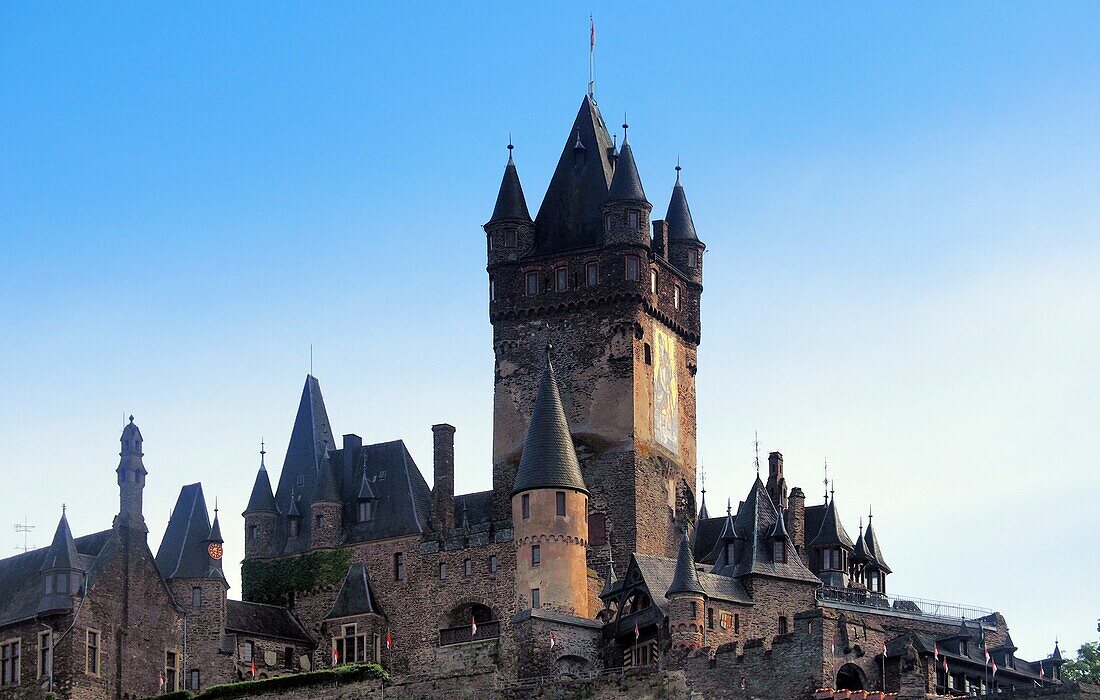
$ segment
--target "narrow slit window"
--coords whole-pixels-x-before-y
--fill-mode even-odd
[[[564,267],[555,268],[555,290],[559,292],[563,292],[568,290],[568,269]]]
[[[531,548],[531,564],[534,568],[541,565],[541,550],[540,545],[535,544]]]
[[[556,514],[559,516],[565,516],[566,512],[566,494],[563,492],[556,492]]]
[[[538,272],[528,272],[525,277],[526,283],[526,294],[529,296],[535,296],[538,292]]]
[[[597,286],[599,281],[598,264],[594,262],[586,264],[586,282],[587,286],[592,287]]]

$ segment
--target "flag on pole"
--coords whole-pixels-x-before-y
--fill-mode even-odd
[[[939,658],[938,644],[934,643],[934,662],[938,664]]]
[[[387,648],[393,648],[393,639],[391,633],[387,629],[386,636],[386,644]]]
[[[158,685],[159,691],[163,692],[165,687],[165,678],[163,672],[160,672],[158,679]]]
[[[550,650],[553,650],[556,644],[556,640],[554,636],[553,632],[551,632],[549,638],[549,646]]]
[[[594,50],[595,45],[596,41],[596,35],[594,25],[594,21],[592,15],[590,15],[590,50]]]
[[[885,642],[884,640],[882,647],[882,654],[885,659],[888,656],[887,647]]]
[[[943,666],[945,677],[949,675],[949,670],[947,657],[945,656],[944,655],[943,662]]]
[[[989,665],[991,661],[991,657],[989,653],[988,647],[984,648],[985,662],[987,666]]]
[[[992,673],[992,677],[996,678],[995,677],[998,668],[996,663],[995,660],[991,659]]]
[[[637,623],[636,624],[634,630],[634,634],[636,642],[640,637],[640,630]]]
[[[472,617],[471,628],[471,632],[472,636],[476,636],[477,632],[477,630],[476,619]]]
[[[1042,661],[1040,661],[1040,679],[1044,679],[1045,677],[1045,672]]]
[[[339,654],[338,649],[334,646],[332,650],[333,665],[339,665]]]
[[[257,669],[255,661],[253,659],[251,666],[251,673],[253,678],[256,678],[257,674]]]

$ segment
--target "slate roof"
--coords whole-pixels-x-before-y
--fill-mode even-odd
[[[156,566],[165,580],[177,578],[222,578],[222,571],[208,555],[208,544],[212,528],[201,484],[197,483],[182,487],[155,558]]]
[[[812,506],[807,506],[804,511],[804,530],[805,544],[808,545],[820,529],[826,508],[827,507],[823,504]]]
[[[548,347],[545,367],[540,382],[513,487],[512,494],[536,488],[562,488],[588,493],[583,478],[568,426]]]
[[[39,573],[49,554],[49,549],[37,549],[0,560],[0,591],[5,592],[0,598],[0,626],[36,616],[43,589],[42,580]],[[114,531],[110,529],[74,539],[78,567],[86,572],[86,578],[91,585],[99,570],[94,564],[103,552]]]
[[[850,548],[854,547],[852,540],[845,530],[838,514],[835,497],[828,502],[824,509],[819,530],[808,544],[817,546],[840,545]]]
[[[314,491],[312,502],[340,503],[341,501],[334,468],[330,453],[326,450],[320,467],[317,486]]]
[[[314,644],[312,639],[290,611],[285,607],[227,599],[226,604],[226,630],[230,632],[302,642]]]
[[[707,511],[705,500],[705,490],[703,490],[700,503],[700,507],[699,512],[697,518],[697,522],[700,522],[709,518],[709,515]]]
[[[73,539],[66,515],[63,513],[50,546],[47,551],[39,571],[82,569],[82,564]]]
[[[486,524],[492,522],[492,502],[493,490],[454,496],[454,512],[455,522],[462,524],[463,510],[465,508],[469,525],[473,526],[481,524]]]
[[[263,453],[261,453],[261,462],[246,509],[243,514],[254,512],[278,512],[268,472],[264,463]]]
[[[914,649],[918,654],[931,655],[936,653],[937,646],[940,657],[947,657],[949,667],[954,668],[955,663],[964,659],[978,666],[985,666],[984,651],[981,644],[977,643],[968,644],[967,655],[962,655],[954,645],[938,643],[951,639],[955,639],[958,635],[935,635],[924,632],[910,631],[888,640],[886,644],[888,656],[895,658],[904,655],[908,640],[912,639]],[[1005,667],[998,656],[998,678],[1004,674],[1035,681],[1039,679],[1038,662],[1030,662],[1014,657],[1012,666]],[[1050,680],[1049,669],[1046,674],[1046,680]],[[972,633],[968,638],[978,640]],[[999,647],[990,651],[1000,651]]]
[[[684,189],[680,181],[678,165],[676,179],[665,219],[668,226],[668,232],[669,240],[685,240],[698,241],[698,239]]]
[[[867,556],[881,568],[884,572],[891,573],[891,569],[886,563],[882,555],[882,553],[873,529],[872,518],[869,517],[867,527],[864,536],[864,545],[866,550]]]
[[[628,139],[624,135],[624,142],[616,162],[612,179],[607,196],[607,201],[632,201],[647,202],[641,181]]]
[[[704,593],[700,582],[694,559],[685,532],[681,538],[674,576],[666,593],[666,597],[680,593]]]
[[[369,522],[356,522],[355,511],[356,494],[345,501],[343,543],[368,541],[424,532],[431,510],[431,491],[402,440],[361,446],[357,458],[349,461],[349,467],[345,474],[345,483],[360,483],[365,478],[376,497],[373,508],[375,517]]]
[[[511,220],[530,222],[531,220],[516,167],[512,155],[512,145],[509,143],[509,155],[493,213],[489,223],[500,221]]]
[[[726,561],[724,555],[717,557],[714,573],[727,576],[738,577],[751,574],[764,575],[819,584],[821,580],[807,569],[793,548],[789,538],[785,538],[787,549],[786,562],[775,562],[773,547],[770,538],[779,515],[768,494],[765,486],[758,475],[752,488],[739,509],[734,523],[735,533],[744,538],[745,542],[734,563]]]
[[[677,560],[658,556],[633,553],[632,562],[639,570],[655,604],[663,609],[667,609],[667,600],[663,592],[669,590],[675,577],[677,566]],[[736,603],[751,604],[752,600],[743,585],[738,580],[704,571],[700,571],[696,568],[696,572],[700,584],[707,597]]]
[[[585,95],[573,125],[570,129],[557,165],[535,219],[538,253],[594,245],[601,239],[603,230],[601,206],[606,199],[613,172],[611,155],[614,145],[596,103]],[[575,148],[579,142],[581,149]]]
[[[350,566],[336,598],[330,610],[325,619],[332,619],[367,614],[382,614],[376,603],[366,566],[362,563],[355,563]]]
[[[716,547],[726,521],[728,517],[724,515],[719,517],[715,517],[697,521],[693,545],[693,554],[696,562],[714,564],[714,559],[709,555],[716,554]]]

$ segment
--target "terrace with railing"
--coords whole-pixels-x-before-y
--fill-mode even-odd
[[[440,646],[444,646],[472,642],[486,641],[499,638],[500,634],[500,624],[498,620],[478,622],[475,636],[471,625],[466,625],[440,629]]]
[[[816,598],[819,604],[829,607],[845,608],[847,607],[868,609],[880,614],[944,622],[960,622],[964,620],[975,620],[990,615],[994,611],[983,608],[914,597],[882,594],[856,589],[823,587],[816,590]]]

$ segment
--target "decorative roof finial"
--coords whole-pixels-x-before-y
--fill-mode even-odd
[[[67,506],[64,502],[62,506],[63,510],[63,518],[66,514],[67,508]]]
[[[129,423],[132,424],[134,423],[134,417],[131,413],[131,415],[129,415]]]
[[[677,163],[675,167],[676,177],[676,182],[679,183],[680,177],[680,173],[682,169],[680,163],[680,158],[678,154],[677,159]]]
[[[756,470],[757,475],[759,478],[760,472],[759,445],[758,432],[754,430],[754,440],[755,458],[754,462]]]
[[[825,476],[823,482],[825,489],[825,502],[828,503],[829,497],[829,481],[828,472],[827,457],[824,462],[824,472]]]
[[[859,525],[859,529],[861,536],[863,532],[863,520],[862,516],[860,516]]]
[[[628,130],[629,126],[626,113],[624,111],[624,121],[622,125],[624,132],[624,147],[628,141]]]
[[[509,141],[507,147],[509,154],[509,160],[512,160],[512,153],[514,146],[512,140],[512,135],[513,134],[509,133]]]
[[[870,526],[871,520],[873,518],[872,509],[870,505],[869,504],[868,511],[868,526]]]
[[[731,502],[728,496],[727,501],[727,516],[731,515],[732,513]]]
[[[594,51],[596,39],[593,16],[590,13],[590,39],[589,62],[589,72],[588,97],[595,102],[594,58]]]
[[[215,509],[214,507],[215,518],[217,518],[217,516],[219,509],[218,503],[218,499],[216,496],[215,503]]]

